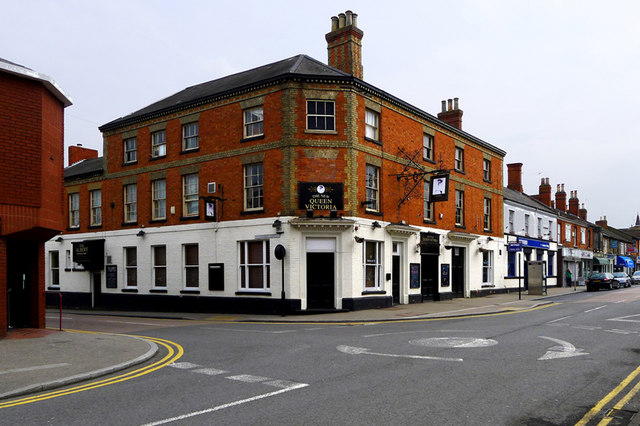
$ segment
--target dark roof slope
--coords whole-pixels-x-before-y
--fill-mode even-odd
[[[190,108],[203,103],[241,91],[276,82],[288,78],[296,78],[315,79],[351,82],[357,85],[362,89],[380,97],[413,113],[431,122],[497,153],[504,156],[506,152],[433,116],[410,104],[351,75],[323,63],[306,55],[301,54],[290,58],[193,86],[187,88],[124,117],[119,118],[101,126],[99,130],[103,132],[115,129],[177,111]]]
[[[552,215],[557,216],[557,212],[553,209],[536,199],[528,195],[518,191],[505,187],[503,189],[503,197],[505,201],[509,200],[532,208],[540,210]]]
[[[72,180],[80,178],[85,178],[93,176],[98,176],[103,174],[103,157],[96,157],[98,158],[87,159],[83,160],[64,169],[64,180]]]

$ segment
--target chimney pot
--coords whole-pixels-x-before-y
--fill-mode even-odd
[[[452,109],[452,99],[448,99],[448,111],[451,111]]]
[[[357,27],[357,16],[359,16],[355,13],[352,13],[352,25],[355,27]]]
[[[442,111],[440,112],[446,112],[446,100],[442,100],[441,103],[442,107]]]
[[[357,14],[349,10],[344,13],[340,13],[336,16],[332,17],[331,31],[324,36],[327,42],[328,60],[328,65],[338,69],[359,79],[363,79],[362,54],[362,45],[361,41],[364,35],[363,31],[357,28],[356,23]]]
[[[345,25],[347,26],[352,25],[352,12],[349,10],[345,11],[346,17]]]
[[[459,105],[459,98],[455,97],[454,100],[454,110],[458,110],[459,108],[458,103]]]
[[[343,13],[341,13],[338,15],[339,19],[339,28],[341,28],[345,27],[346,17],[347,16]]]
[[[331,31],[335,31],[338,29],[339,21],[337,16],[332,16],[331,19]]]

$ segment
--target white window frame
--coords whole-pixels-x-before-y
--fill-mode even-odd
[[[199,215],[199,177],[197,173],[182,175],[182,201],[182,213],[183,217],[191,217]]]
[[[182,150],[185,151],[195,150],[199,148],[199,122],[190,122],[192,123],[187,123],[182,126]]]
[[[365,185],[366,197],[367,202],[365,210],[380,212],[380,183],[379,179],[380,175],[380,167],[366,163]]]
[[[460,171],[464,171],[464,149],[460,147],[455,147],[455,164],[454,166],[455,170]]]
[[[102,225],[102,204],[101,189],[97,189],[89,191],[90,197],[90,226],[98,226]]]
[[[50,273],[49,282],[49,286],[59,288],[60,284],[60,266],[59,251],[55,250],[49,252],[49,269]]]
[[[159,179],[151,181],[152,205],[152,220],[159,220],[166,219],[166,179]]]
[[[307,109],[306,113],[307,117],[306,124],[306,129],[310,131],[325,131],[334,132],[336,131],[335,108],[335,101],[331,100],[325,100],[314,99],[305,101]],[[331,104],[331,112],[327,112],[327,106]],[[322,105],[321,111],[319,111],[318,105]],[[320,123],[324,123],[321,126]]]
[[[377,112],[370,109],[365,109],[365,138],[369,139],[373,141],[379,142],[379,130],[380,114]]]
[[[384,281],[383,278],[382,264],[383,258],[383,242],[378,241],[364,240],[362,256],[363,270],[363,287],[364,291],[379,291],[383,290]],[[373,274],[373,276],[367,276],[368,272]],[[368,249],[372,247],[373,249],[373,253]]]
[[[199,245],[196,243],[192,244],[183,244],[183,250],[182,248],[183,258],[183,281],[185,289],[194,289],[199,288]],[[195,247],[197,251],[196,256],[197,263],[187,263],[187,249]],[[193,285],[193,281],[189,281],[189,276],[193,275],[194,270],[196,279],[195,285]]]
[[[581,244],[586,244],[586,229],[584,228],[580,228],[581,236]]]
[[[434,161],[434,152],[433,150],[434,138],[431,134],[423,133],[423,159],[426,160],[430,161]]]
[[[487,231],[491,230],[491,199],[489,198],[484,198],[484,207],[483,224],[483,228],[486,232]]]
[[[430,201],[430,182],[425,180],[423,185],[424,189],[423,219],[429,221],[434,221],[434,203]]]
[[[464,191],[455,189],[455,225],[460,226],[464,226]]]
[[[508,213],[508,230],[510,233],[514,233],[515,227],[515,211],[513,210],[509,210]]]
[[[565,224],[565,237],[564,241],[566,242],[570,242],[572,241],[571,236],[571,227],[569,224]]]
[[[247,241],[238,241],[238,263],[239,267],[238,274],[238,287],[240,291],[257,292],[263,292],[270,289],[270,244],[269,240],[251,240]],[[249,254],[249,247],[256,244],[261,244],[262,251],[261,258],[259,263],[250,263]],[[260,287],[254,285],[250,280],[251,276],[250,270],[253,268],[261,268],[262,272],[262,282]]]
[[[264,209],[264,172],[263,163],[252,163],[243,166],[244,197],[244,211],[255,211]]]
[[[69,228],[78,228],[80,225],[79,208],[79,193],[71,193],[68,195],[69,203]]]
[[[488,182],[492,181],[491,180],[491,161],[488,159],[483,159],[483,179]]]
[[[528,214],[524,214],[524,231],[525,235],[529,236],[530,226],[530,215]]]
[[[151,246],[152,254],[153,283],[153,288],[166,289],[167,285],[167,254],[166,245]],[[157,249],[164,249],[164,264],[159,264],[158,261]],[[159,271],[163,271],[164,277],[164,283],[159,283],[158,275]]]
[[[482,251],[483,255],[483,261],[482,259],[483,264],[482,285],[487,286],[493,285],[494,274],[493,273],[493,265],[494,261],[493,250]]]
[[[137,137],[130,137],[132,138],[127,138],[123,140],[123,147],[124,155],[123,162],[126,164],[133,163],[137,162]]]
[[[152,158],[162,157],[166,156],[166,130],[162,130],[151,133],[151,144],[152,150],[151,154]]]
[[[244,122],[243,127],[243,138],[250,138],[264,135],[264,124],[263,105],[247,109],[243,111],[243,118]]]
[[[137,247],[133,247],[123,247],[123,254],[125,270],[125,288],[137,288]]]
[[[537,233],[539,238],[542,238],[543,234],[542,229],[542,218],[538,217],[537,220]]]
[[[124,206],[124,223],[130,223],[137,222],[137,184],[128,184],[123,186]]]

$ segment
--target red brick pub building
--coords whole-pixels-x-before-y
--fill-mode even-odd
[[[461,116],[457,99],[444,102],[437,118],[364,81],[361,60],[362,31],[357,27],[357,15],[349,12],[333,18],[331,30],[327,35],[329,64],[300,55],[191,87],[100,127],[104,140],[104,157],[85,160],[66,169],[65,182],[69,221],[63,240],[49,242],[47,249],[60,259],[60,284],[51,286],[64,291],[66,300],[77,305],[129,308],[280,312],[370,308],[470,295],[503,285],[502,271],[495,271],[505,254],[502,229],[502,165],[505,152],[461,130]],[[433,176],[441,177],[442,184],[431,186]],[[432,189],[442,199],[436,202],[430,195]]]

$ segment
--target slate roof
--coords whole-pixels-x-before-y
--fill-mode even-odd
[[[494,152],[504,156],[506,152],[474,136],[463,131],[412,105],[349,74],[327,65],[304,54],[293,57],[190,87],[158,101],[130,114],[107,123],[99,127],[100,132],[108,131],[186,109],[236,93],[291,78],[341,81],[353,83],[363,90],[376,95],[417,115],[426,120],[444,128]]]
[[[64,181],[71,180],[82,178],[87,178],[93,176],[98,176],[103,174],[103,157],[97,157],[99,158],[86,159],[79,162],[75,164],[69,166],[64,169]]]
[[[557,212],[553,209],[536,199],[528,195],[512,189],[504,187],[503,192],[503,198],[506,202],[507,200],[539,210],[541,210],[552,215],[557,216]]]

